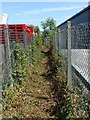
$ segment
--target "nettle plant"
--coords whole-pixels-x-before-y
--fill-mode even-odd
[[[14,53],[13,51],[14,55],[14,61],[13,65],[14,63],[12,71],[12,75],[15,80],[15,82],[18,82],[16,83],[21,84],[23,79],[26,77],[27,77],[26,68],[27,70],[28,63],[28,59],[29,55],[28,54],[29,52],[25,49],[23,49],[21,48],[19,43],[17,43],[14,48]]]

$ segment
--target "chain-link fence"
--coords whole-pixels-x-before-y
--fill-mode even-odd
[[[18,43],[19,43],[19,44],[22,49],[26,48],[24,49],[28,49],[28,47],[31,43],[32,38],[33,40],[33,35],[28,33],[27,34],[25,30],[21,31],[18,31],[18,32],[8,28],[8,26],[4,25],[3,27],[1,24],[0,29],[0,86],[3,86],[1,85],[7,83],[8,85],[12,85],[12,69],[14,62],[15,57],[14,59],[14,55],[13,51],[14,53],[15,44]]]
[[[13,86],[13,81],[14,79],[12,77],[12,69],[14,68],[15,60],[14,52],[16,44],[17,43],[19,43],[19,45],[22,50],[27,50],[28,52],[29,48],[29,47],[33,38],[34,38],[33,34],[28,33],[26,30],[22,30],[22,31],[18,29],[19,30],[15,30],[9,29],[7,25],[1,24],[0,25],[0,120],[2,117],[2,103],[1,105],[2,101],[2,90],[4,89],[5,85],[9,85]],[[32,54],[30,50],[30,53],[28,55],[28,59],[27,63],[30,63],[31,61]]]
[[[85,110],[89,111],[90,108],[87,109],[83,104],[81,99],[85,97],[90,100],[89,95],[90,91],[90,59],[89,61],[90,57],[90,23],[83,23],[73,26],[71,26],[71,22],[69,21],[68,20],[66,28],[62,29],[58,28],[58,32],[53,38],[53,44],[57,52],[61,55],[62,61],[62,69],[65,73],[66,71],[67,80],[68,84],[73,85],[73,87],[77,88],[77,94],[82,97],[81,98],[78,102],[82,104],[78,104],[79,108],[82,106],[81,109],[85,109]],[[87,97],[85,96],[89,96],[88,97]]]
[[[67,71],[68,67],[68,58],[70,57],[71,61],[71,66],[75,68],[77,72],[79,72],[80,75],[84,78],[86,82],[90,83],[90,73],[89,69],[90,67],[89,63],[90,49],[90,23],[81,23],[81,24],[74,26],[70,26],[70,31],[68,31],[68,28],[66,28],[62,30],[58,29],[58,33],[54,36],[53,40],[53,44],[54,44],[56,50],[60,53],[61,53],[62,56],[65,62],[64,66],[61,68]],[[68,50],[70,50],[69,53],[70,51],[70,55],[71,56],[67,56],[69,55]],[[70,34],[70,36],[67,35]],[[71,34],[70,32],[71,30]],[[70,40],[71,38],[71,42]]]

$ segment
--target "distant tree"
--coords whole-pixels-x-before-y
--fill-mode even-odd
[[[37,45],[40,46],[42,45],[42,37],[39,26],[35,26],[35,40]]]
[[[36,36],[39,36],[40,35],[40,31],[39,26],[35,26],[35,32]]]
[[[41,22],[41,27],[42,25],[43,30],[42,34],[43,40],[47,40],[52,41],[53,37],[54,34],[55,36],[56,30],[56,22],[53,18],[50,18],[46,19],[46,20]]]
[[[34,30],[35,28],[36,27],[32,24],[27,24],[27,26],[32,27]]]

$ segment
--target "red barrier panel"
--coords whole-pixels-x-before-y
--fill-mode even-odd
[[[28,26],[25,24],[8,24],[9,36],[10,41],[14,41],[19,42],[19,41],[23,42],[25,37],[26,34],[26,41],[29,42],[32,40],[32,36],[34,32],[34,29],[33,28]],[[4,26],[6,25],[2,24],[0,26],[0,42],[3,43],[5,42],[4,33]]]

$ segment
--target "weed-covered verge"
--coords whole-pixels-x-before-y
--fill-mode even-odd
[[[52,73],[52,77],[54,78],[52,82],[56,83],[54,84],[53,84],[56,89],[57,93],[56,91],[55,93],[58,99],[57,100],[58,108],[57,106],[59,113],[57,111],[56,114],[58,113],[58,115],[57,115],[59,119],[66,119],[70,120],[71,118],[71,120],[76,119],[80,119],[84,120],[89,119],[90,115],[89,117],[90,111],[89,113],[90,109],[90,98],[89,94],[90,92],[86,90],[80,88],[83,88],[81,83],[80,86],[67,86],[67,73],[63,71],[62,70],[62,65],[63,63],[62,58],[59,53],[58,55],[57,52],[53,49],[52,48],[52,44],[51,47],[51,51],[49,51],[48,57],[50,58],[49,61],[50,64],[51,62]],[[74,77],[73,80],[74,82]],[[86,92],[88,93],[85,93]]]
[[[42,53],[41,54],[42,46],[35,47],[34,44],[32,48],[30,45],[29,50],[33,52],[32,53],[31,63],[29,64],[27,64],[28,58],[28,50],[27,52],[21,49],[17,46],[16,47],[14,52],[16,53],[15,56],[16,56],[15,67],[13,68],[14,72],[13,74],[14,78],[13,87],[11,86],[6,86],[3,92],[3,119],[10,119],[8,118],[15,119],[50,119],[55,118],[55,116],[48,114],[51,112],[47,111],[51,108],[50,107],[56,104],[52,97],[51,96],[51,91],[50,86],[52,86],[50,82],[44,79],[42,76],[43,73],[46,73],[46,68],[47,56],[44,60]],[[23,72],[25,73],[25,75],[22,73]],[[18,67],[21,66],[22,68]],[[24,69],[26,71],[23,71]]]
[[[3,92],[3,119],[7,118],[18,119],[28,119],[33,120],[31,119],[38,120],[53,120],[72,120],[78,118],[83,119],[81,120],[87,119],[88,115],[87,111],[77,109],[78,100],[81,99],[79,95],[75,93],[73,89],[67,86],[67,81],[66,74],[60,69],[62,65],[62,60],[60,55],[56,54],[54,50],[52,45],[39,46],[37,47],[34,45],[33,47],[29,49],[32,53],[31,64],[26,64],[28,59],[27,57],[28,52],[23,52],[25,53],[19,52],[15,52],[19,54],[16,60],[20,60],[20,61],[16,63],[18,64],[25,67],[20,68],[16,69],[18,66],[15,68],[17,72],[15,72],[16,81],[14,82],[13,87],[10,86],[5,88]],[[17,71],[20,69],[23,73],[23,68],[25,69],[25,76]],[[86,99],[85,101],[82,99],[84,105],[85,103],[88,108],[88,103]],[[24,60],[22,64],[22,62],[23,58]],[[17,79],[16,79],[18,76],[18,82]],[[22,55],[25,54],[25,56]],[[19,76],[16,75],[20,74],[19,75]],[[21,54],[21,59],[20,57]]]

